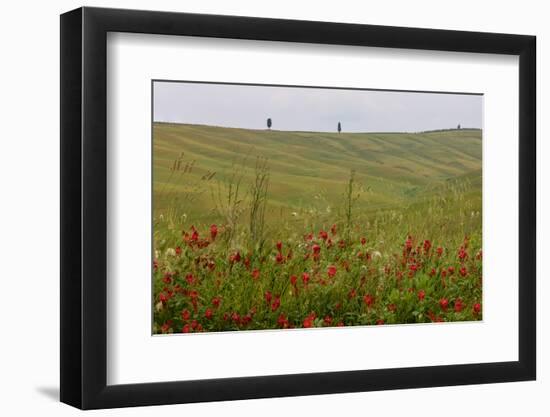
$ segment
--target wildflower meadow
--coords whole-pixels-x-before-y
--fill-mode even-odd
[[[153,133],[153,156],[154,160],[152,289],[153,329],[154,334],[208,332],[468,321],[482,320],[482,257],[481,130],[465,129],[408,134],[404,133],[371,134],[296,132],[239,129],[155,122]]]

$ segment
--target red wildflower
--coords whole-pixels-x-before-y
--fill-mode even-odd
[[[356,291],[355,289],[351,289],[349,293],[348,294],[348,298],[351,299],[355,298],[356,296]]]
[[[164,283],[169,284],[172,282],[172,277],[171,273],[167,272],[166,272],[163,277],[163,281]]]
[[[163,304],[167,302],[169,299],[170,298],[169,295],[163,292],[162,291],[159,295],[159,299]]]
[[[280,297],[275,297],[275,298],[271,305],[271,309],[273,312],[277,310],[280,306]]]
[[[318,253],[319,255],[320,251],[321,247],[319,245],[315,244],[312,247],[313,253],[317,255]]]
[[[205,318],[208,319],[212,319],[213,315],[213,313],[212,309],[208,308],[205,312]]]
[[[306,272],[305,271],[302,275],[302,280],[305,286],[306,285],[307,285],[310,279],[310,275]]]
[[[445,311],[447,308],[449,303],[447,299],[445,298],[443,298],[439,300],[439,304],[441,308],[441,309]]]
[[[467,275],[467,271],[466,267],[462,266],[464,267],[461,267],[459,271],[461,276],[464,277]]]
[[[280,252],[282,249],[282,242],[280,241],[279,240],[276,244],[277,250]]]
[[[430,249],[432,245],[430,241],[431,240],[424,240],[423,247],[425,252],[427,253]]]
[[[219,297],[214,297],[212,300],[212,305],[216,308],[218,308],[220,304],[221,300],[221,298]]]
[[[325,325],[327,326],[331,326],[333,322],[333,318],[332,317],[327,315],[323,320]]]
[[[260,276],[260,271],[258,269],[254,269],[251,273],[251,275],[254,280],[258,280]]]
[[[437,247],[436,251],[438,256],[441,256],[443,253],[443,248],[441,247]]]
[[[435,268],[431,268],[429,275],[432,277],[436,275],[436,270]]]
[[[481,310],[481,304],[479,303],[475,303],[473,306],[473,310],[474,314],[478,314]]]
[[[287,328],[289,327],[289,323],[287,318],[286,318],[284,314],[280,314],[277,321],[279,327],[283,328]]]
[[[210,227],[210,235],[212,240],[216,240],[215,239],[218,233],[218,229],[216,224],[212,224]]]
[[[194,283],[194,276],[190,273],[188,274],[187,274],[185,278],[188,284],[191,285]]]
[[[383,319],[377,319],[376,321],[376,325],[384,325],[384,323],[385,323]]]
[[[241,257],[240,252],[236,252],[231,255],[230,256],[230,262],[233,263],[239,263],[241,261]]]
[[[326,231],[322,230],[319,233],[319,238],[323,239],[325,242],[328,238],[328,233]]]
[[[306,328],[310,328],[314,326],[315,314],[316,313],[312,313],[306,317],[303,321],[303,327]]]
[[[186,321],[187,320],[190,318],[190,314],[189,310],[185,309],[183,310],[182,310],[181,314],[182,320]]]
[[[185,324],[182,329],[182,333],[188,333],[192,330],[191,329],[189,324]]]
[[[293,286],[295,286],[297,282],[297,277],[296,275],[292,275],[290,278],[290,281]]]
[[[395,304],[393,303],[392,303],[387,306],[387,307],[390,312],[395,312],[397,308]]]
[[[410,236],[408,236],[407,240],[405,242],[405,248],[406,252],[410,252],[412,249],[412,237]]]
[[[461,312],[464,306],[462,300],[459,298],[458,297],[455,301],[454,306],[454,311],[457,312]]]
[[[264,297],[267,304],[271,303],[272,297],[272,293],[270,291],[266,291],[264,294]]]
[[[369,308],[374,302],[374,297],[372,295],[368,294],[363,297],[364,304],[365,303]]]
[[[164,323],[161,327],[161,329],[162,333],[168,333],[170,329],[171,325],[171,323],[169,322]]]
[[[191,241],[195,242],[198,241],[199,237],[199,234],[197,230],[196,230],[193,225],[192,228],[193,232],[191,236]]]
[[[336,225],[337,224],[333,224],[331,228],[331,231],[332,235],[335,235],[337,230]]]
[[[459,251],[458,252],[458,256],[460,260],[462,260],[466,259],[468,255],[464,247],[460,247]]]
[[[231,316],[232,321],[236,324],[239,324],[240,322],[240,315],[238,313],[234,312],[233,312]]]
[[[425,292],[424,290],[420,290],[419,292],[418,290],[417,296],[419,301],[420,301],[424,300],[425,296]]]
[[[175,252],[177,256],[181,255],[182,251],[181,247],[179,246],[175,248]]]
[[[360,241],[362,245],[365,245],[367,240],[366,239],[365,237],[362,237]]]
[[[331,278],[333,278],[335,275],[337,271],[337,269],[334,265],[330,265],[327,269],[328,276]]]
[[[454,266],[449,266],[447,270],[449,274],[450,275],[454,274],[455,270]]]

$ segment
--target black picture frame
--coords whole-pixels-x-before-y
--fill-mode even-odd
[[[61,309],[61,402],[83,409],[105,408],[351,392],[534,380],[536,376],[536,123],[536,38],[532,36],[288,20],[95,8],[84,7],[61,15]],[[120,32],[328,44],[517,55],[519,59],[519,323],[519,361],[505,362],[265,376],[107,386],[107,272],[107,180],[106,41],[108,32]]]

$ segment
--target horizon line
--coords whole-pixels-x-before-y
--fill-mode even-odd
[[[474,127],[436,128],[424,130],[412,131],[362,131],[344,132],[346,131],[338,132],[337,130],[333,131],[302,130],[287,130],[267,128],[262,129],[256,128],[235,127],[231,126],[214,125],[195,123],[189,123],[170,121],[153,120],[153,123],[170,124],[178,125],[195,126],[229,129],[234,129],[265,132],[264,131],[286,132],[307,133],[322,133],[355,134],[384,134],[407,133],[411,134],[420,133],[426,133],[442,131],[463,130],[483,130],[482,128]]]

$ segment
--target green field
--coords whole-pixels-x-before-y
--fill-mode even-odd
[[[268,217],[287,216],[305,210],[337,210],[344,186],[353,170],[356,174],[356,179],[366,192],[358,205],[363,210],[371,211],[402,206],[430,193],[453,178],[466,178],[471,180],[475,192],[480,192],[481,182],[481,130],[454,130],[413,134],[405,133],[353,133],[297,132],[237,129],[194,125],[154,123],[154,202],[155,216],[177,205],[184,214],[198,222],[209,222],[217,220],[213,211],[212,189],[217,192],[218,182],[225,183],[236,169],[243,177],[243,185],[251,183],[257,156],[267,158],[269,167]],[[180,170],[173,170],[175,161],[180,161]],[[192,164],[192,170],[184,170]]]
[[[482,130],[468,129],[407,133],[342,133],[253,130],[155,122],[153,132],[153,198],[155,333],[210,331],[475,320],[481,320],[482,261]]]

